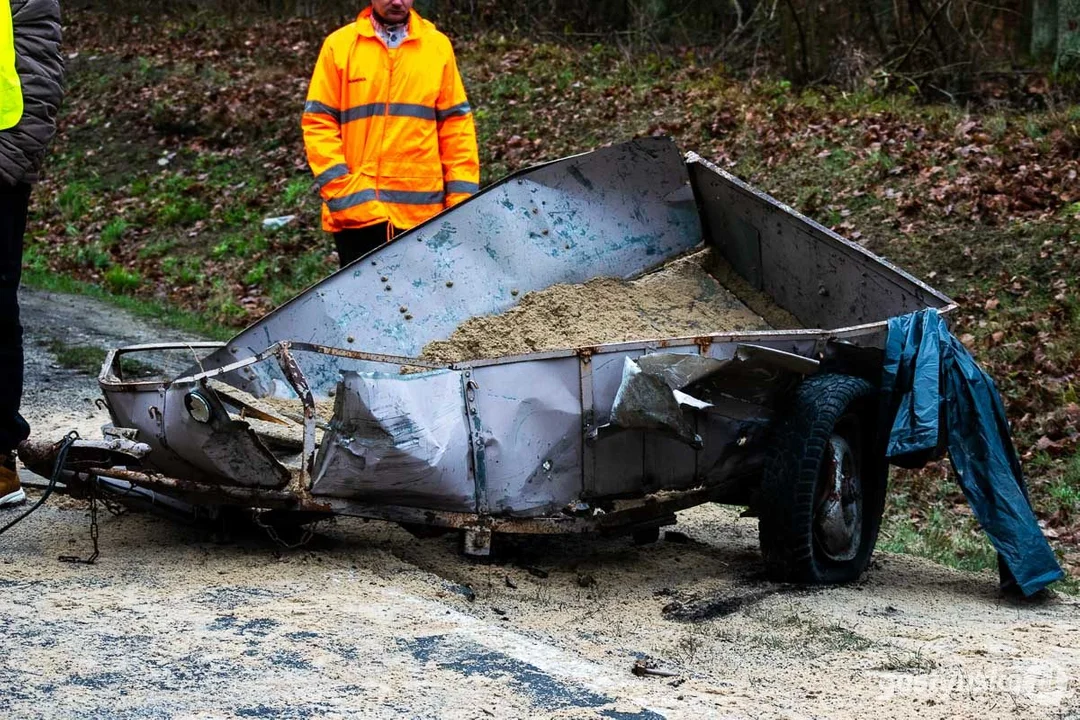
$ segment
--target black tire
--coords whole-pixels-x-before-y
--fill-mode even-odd
[[[877,390],[864,379],[840,374],[825,374],[810,377],[798,386],[786,413],[777,419],[771,448],[767,457],[759,499],[759,540],[769,577],[774,581],[816,584],[842,583],[857,580],[868,565],[877,538],[884,506],[888,469],[878,422]]]

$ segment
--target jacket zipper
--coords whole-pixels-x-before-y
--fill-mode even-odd
[[[389,65],[387,95],[384,107],[382,130],[379,147],[379,160],[377,164],[376,187],[376,197],[382,203],[381,192],[382,185],[381,180],[382,159],[385,154],[385,145],[386,127],[390,118],[389,107],[392,99],[394,67],[397,52],[405,42],[409,42],[414,39],[411,35],[406,37],[398,47],[392,50],[388,46],[383,40],[383,46],[387,53]],[[388,211],[388,223],[391,224]]]
[[[381,190],[382,188],[381,177],[382,160],[386,153],[385,143],[386,129],[390,115],[389,110],[390,102],[393,90],[393,83],[395,52],[383,43],[387,53],[389,65],[387,92],[382,123],[382,130],[379,147],[379,160],[377,166],[376,191],[378,200],[382,203]],[[387,219],[390,224],[389,212],[387,211]]]

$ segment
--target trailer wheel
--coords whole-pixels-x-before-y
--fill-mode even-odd
[[[887,481],[887,465],[877,429],[876,390],[869,382],[849,375],[824,374],[808,378],[796,389],[793,402],[776,426],[770,453],[766,459],[760,497],[759,540],[769,577],[775,581],[821,584],[855,581],[866,568],[876,542],[883,511]]]

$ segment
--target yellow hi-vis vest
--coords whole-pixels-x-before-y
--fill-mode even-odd
[[[14,37],[10,0],[0,0],[0,131],[16,126],[23,115],[23,99],[20,81],[16,68]]]

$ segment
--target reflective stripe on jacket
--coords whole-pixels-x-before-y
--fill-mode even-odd
[[[0,131],[13,127],[20,121],[23,110],[23,101],[21,87],[16,67],[14,36],[10,3],[9,0],[0,0]]]
[[[416,13],[411,13],[408,36],[398,48],[390,50],[377,36],[367,7],[353,23],[332,33],[323,44],[311,81],[301,125],[308,159],[323,198],[323,227],[328,231],[362,227],[388,220],[395,227],[407,230],[478,191],[479,163],[473,118],[449,39]]]

